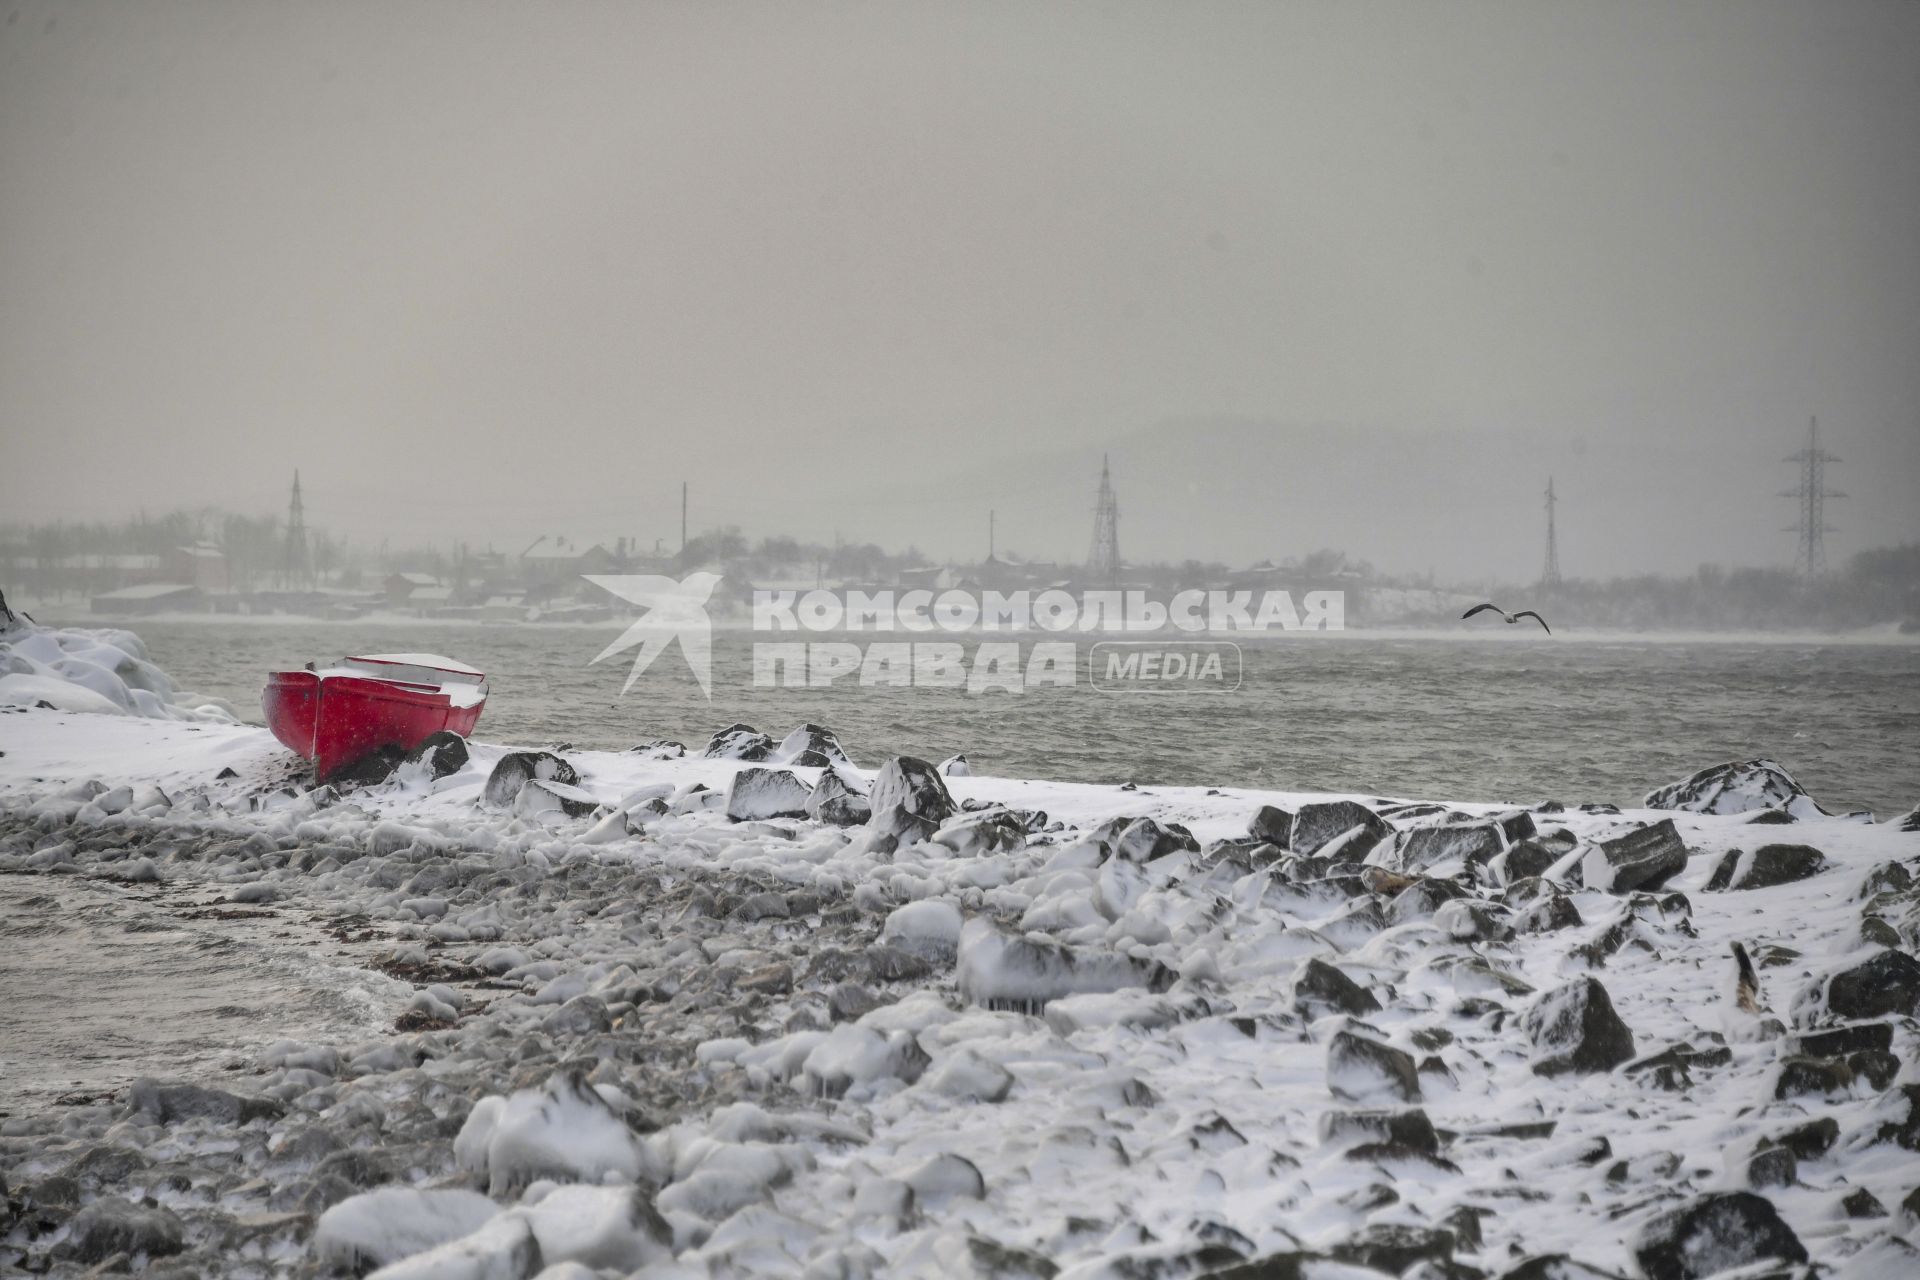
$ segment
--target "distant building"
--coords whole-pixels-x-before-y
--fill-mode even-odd
[[[143,615],[175,611],[198,610],[203,594],[195,585],[180,583],[145,583],[94,595],[91,600],[91,609],[94,613],[120,616]]]
[[[395,608],[405,607],[411,602],[418,591],[440,587],[441,583],[435,576],[422,572],[395,572],[386,579],[385,588],[388,603]]]
[[[178,582],[190,583],[205,593],[224,593],[230,590],[230,574],[228,558],[222,549],[209,543],[202,542],[187,546],[174,548],[163,557],[167,577]]]

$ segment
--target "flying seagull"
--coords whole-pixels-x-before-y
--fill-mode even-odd
[[[1520,618],[1532,618],[1540,623],[1543,629],[1551,635],[1551,628],[1537,612],[1530,610],[1523,610],[1516,613],[1508,613],[1495,604],[1487,602],[1472,607],[1462,615],[1463,620],[1471,617],[1483,611],[1490,610],[1500,614],[1508,624],[1516,624]]]

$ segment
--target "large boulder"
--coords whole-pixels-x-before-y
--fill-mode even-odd
[[[1390,825],[1373,811],[1355,802],[1345,800],[1304,804],[1293,817],[1290,850],[1298,855],[1310,855],[1356,828],[1362,828],[1362,834],[1354,839],[1362,852],[1393,833]]]
[[[454,732],[442,730],[429,735],[407,755],[405,763],[423,772],[429,777],[436,779],[450,775],[465,767],[469,759],[469,751],[466,739]]]
[[[1731,762],[1704,769],[1686,779],[1652,791],[1644,798],[1646,808],[1728,815],[1763,809],[1783,809],[1797,817],[1816,817],[1826,814],[1783,768],[1774,761],[1759,759],[1742,762]]]
[[[715,732],[703,754],[705,758],[758,762],[766,760],[773,754],[776,748],[772,740],[749,725],[735,723]]]
[[[1733,850],[1723,857],[1705,887],[1709,891],[1757,889],[1807,879],[1823,870],[1828,865],[1820,850],[1804,844],[1767,844],[1751,852]]]
[[[580,780],[573,766],[562,757],[546,751],[515,751],[502,756],[490,774],[483,792],[483,802],[493,808],[505,808],[514,804],[527,783],[538,780],[556,782],[566,786],[577,786]]]
[[[1640,890],[1657,890],[1687,865],[1688,851],[1670,818],[1594,845],[1581,862],[1582,877],[1586,888],[1619,894]]]
[[[1249,839],[1255,842],[1269,843],[1281,849],[1290,849],[1295,815],[1284,809],[1270,805],[1263,805],[1254,815],[1249,825]]]
[[[1920,961],[1902,951],[1887,949],[1858,964],[1831,976],[1825,984],[1826,1005],[1831,1012],[1842,1018],[1869,1019],[1892,1014],[1920,1016]]]
[[[1294,1008],[1304,1017],[1312,1018],[1331,1013],[1343,1013],[1357,1016],[1380,1011],[1381,1007],[1377,998],[1363,986],[1336,967],[1316,957],[1308,959],[1296,973],[1293,983]]]
[[[1104,823],[1091,834],[1110,847],[1114,856],[1132,862],[1143,863],[1177,852],[1199,852],[1199,844],[1187,829],[1177,824],[1164,825],[1149,817],[1133,817],[1121,816]]]
[[[825,767],[837,765],[852,768],[852,763],[832,729],[813,723],[804,723],[790,732],[772,752],[768,758],[776,762],[804,767]]]
[[[1765,1262],[1807,1263],[1807,1251],[1767,1198],[1747,1191],[1706,1194],[1654,1218],[1643,1230],[1633,1247],[1634,1257],[1647,1280],[1694,1280]]]
[[[1328,1086],[1334,1096],[1345,1100],[1364,1102],[1414,1102],[1420,1100],[1421,1094],[1416,1064],[1411,1056],[1398,1048],[1348,1030],[1334,1034],[1329,1044],[1327,1067]]]
[[[1607,1071],[1633,1058],[1634,1050],[1633,1034],[1615,1012],[1606,989],[1596,978],[1584,977],[1547,993],[1528,1010],[1522,1023],[1534,1048],[1533,1071],[1542,1075]]]
[[[896,807],[905,813],[937,826],[952,816],[958,809],[935,767],[919,758],[900,756],[891,759],[882,766],[875,778],[868,797],[871,810],[876,817],[884,811]]]
[[[735,774],[728,789],[725,814],[733,822],[806,817],[813,789],[789,770],[748,767]]]
[[[807,800],[806,816],[816,821],[844,827],[865,825],[871,818],[872,813],[865,782],[850,771],[831,766],[823,769]]]
[[[1377,863],[1394,867],[1406,872],[1418,872],[1445,861],[1460,860],[1470,863],[1485,862],[1502,852],[1508,843],[1500,827],[1491,821],[1423,826],[1397,832],[1390,845],[1376,851],[1371,859]]]

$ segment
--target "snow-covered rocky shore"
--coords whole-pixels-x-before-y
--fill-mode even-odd
[[[1571,795],[1527,808],[1199,788],[1116,788],[982,777],[908,760],[868,760],[812,725],[776,741],[736,725],[688,751],[660,742],[619,754],[491,746],[431,753],[372,786],[310,789],[264,729],[81,710],[0,708],[0,874],[87,877],[241,911],[320,921],[396,980],[392,1031],[355,1044],[269,1043],[220,1079],[143,1078],[110,1095],[0,1120],[0,1271],[416,1277],[815,1275],[1681,1277],[1812,1260],[1839,1275],[1892,1276],[1920,1270],[1920,840],[1915,821],[1833,817],[1763,763],[1691,779],[1624,813]],[[1750,955],[1758,990],[1741,986],[1733,944]]]

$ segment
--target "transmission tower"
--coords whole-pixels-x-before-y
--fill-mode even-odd
[[[1556,515],[1555,511],[1557,500],[1551,476],[1545,492],[1545,508],[1547,516],[1545,562],[1540,584],[1543,588],[1560,586],[1562,579],[1559,564],[1557,544]]]
[[[294,589],[297,584],[311,585],[311,575],[309,569],[308,543],[299,475],[297,468],[292,486],[287,524],[283,572],[283,589]]]
[[[1817,418],[1811,418],[1807,447],[1783,460],[1800,466],[1800,475],[1797,487],[1781,492],[1781,496],[1796,498],[1798,505],[1797,521],[1785,529],[1798,534],[1796,570],[1809,580],[1826,572],[1824,534],[1836,530],[1825,522],[1824,504],[1827,499],[1845,498],[1846,494],[1826,488],[1824,471],[1827,464],[1841,462],[1840,458],[1822,449],[1819,443]]]
[[[1118,580],[1121,565],[1117,542],[1117,502],[1111,482],[1107,458],[1103,455],[1102,475],[1098,492],[1093,535],[1087,568],[1087,577],[1091,582],[1109,584]]]

